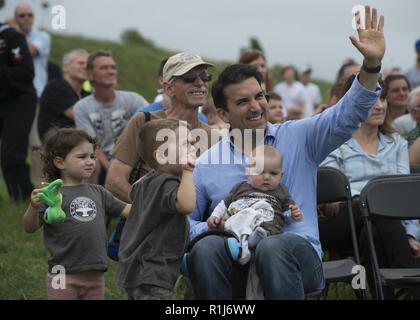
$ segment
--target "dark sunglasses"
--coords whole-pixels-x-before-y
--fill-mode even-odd
[[[210,82],[212,79],[212,75],[207,72],[208,71],[204,71],[199,74],[188,74],[181,76],[175,77],[178,79],[180,79],[186,83],[193,83],[196,81],[197,77],[201,77],[199,78],[204,82]]]
[[[19,14],[18,17],[21,18],[25,18],[23,17],[28,16],[30,18],[34,17],[33,16],[33,14],[31,13],[21,13],[23,14]]]

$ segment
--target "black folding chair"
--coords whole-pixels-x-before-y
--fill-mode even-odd
[[[352,198],[350,185],[346,176],[340,171],[331,167],[319,167],[317,175],[317,204],[325,204],[334,202],[345,201],[347,202],[347,211],[350,223],[350,227],[353,249],[353,257],[349,258],[329,261],[324,261],[323,264],[324,275],[326,282],[326,295],[328,292],[328,287],[330,283],[342,282],[351,283],[355,275],[352,271],[355,266],[360,265],[360,258],[354,220],[351,203]],[[358,298],[366,299],[365,290],[359,288],[358,292],[359,294]]]
[[[370,254],[375,283],[375,287],[376,297],[382,300],[384,299],[383,286],[387,286],[399,290],[397,297],[402,293],[410,293],[412,289],[420,289],[420,268],[402,268],[404,269],[379,268],[374,242],[372,224],[375,219],[382,219],[386,218],[390,219],[407,220],[420,218],[420,175],[400,175],[398,176],[385,176],[372,179],[364,188],[361,193],[360,200],[363,220],[366,226]]]

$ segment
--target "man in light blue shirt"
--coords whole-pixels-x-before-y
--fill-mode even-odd
[[[385,50],[385,41],[383,35],[383,16],[378,21],[376,11],[366,7],[366,29],[358,28],[359,40],[354,37],[350,38],[352,43],[364,56],[364,66],[348,93],[334,106],[317,116],[298,121],[290,121],[280,125],[270,125],[266,120],[267,101],[261,86],[261,76],[251,67],[244,65],[234,65],[227,68],[221,73],[217,82],[213,86],[212,93],[214,102],[222,119],[230,124],[232,129],[241,131],[246,134],[246,129],[252,129],[258,137],[258,128],[263,131],[264,143],[272,145],[279,149],[284,155],[283,170],[285,174],[282,181],[289,189],[292,197],[303,212],[304,218],[301,222],[285,226],[284,233],[271,236],[260,241],[255,254],[255,264],[265,298],[270,299],[303,299],[305,293],[324,287],[321,258],[322,252],[319,240],[316,207],[316,177],[317,167],[328,154],[350,138],[361,122],[366,119],[380,92],[377,82],[381,63]],[[245,172],[247,157],[241,150],[247,150],[248,141],[244,138],[245,144],[238,143],[239,139],[232,141],[230,135],[211,148],[199,158],[194,172],[195,178],[197,203],[196,208],[190,217],[191,228],[190,239],[207,230],[206,219],[215,207],[229,192],[236,183],[246,179]],[[195,294],[198,299],[229,299],[237,297],[244,297],[247,273],[247,268],[232,262],[225,248],[224,239],[218,236],[208,236],[198,241],[190,252],[188,260],[189,273]]]

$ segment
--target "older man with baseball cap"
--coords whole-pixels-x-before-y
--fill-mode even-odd
[[[179,77],[184,75],[194,68],[201,66],[208,67],[214,66],[212,64],[204,61],[199,55],[190,53],[182,52],[184,53],[179,53],[170,57],[164,66],[163,71],[163,81],[167,83],[171,81],[175,77]]]
[[[113,157],[108,173],[106,183],[106,188],[110,190],[116,196],[125,201],[129,201],[128,196],[128,192],[132,183],[136,181],[139,177],[145,174],[149,169],[141,157],[141,151],[138,147],[137,138],[144,123],[152,119],[172,118],[187,121],[192,128],[200,128],[205,130],[209,139],[207,145],[210,146],[210,141],[211,135],[209,127],[198,120],[197,117],[199,107],[204,105],[207,99],[208,93],[208,85],[212,78],[208,71],[212,64],[203,60],[199,55],[185,52],[171,56],[166,63],[163,69],[163,87],[166,94],[171,99],[171,107],[167,109],[149,113],[140,112],[130,120],[128,125],[120,136],[111,153]]]

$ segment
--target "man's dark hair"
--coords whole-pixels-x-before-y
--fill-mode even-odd
[[[254,66],[249,65],[245,64],[234,64],[227,67],[220,73],[219,77],[212,87],[212,97],[216,108],[222,108],[228,112],[227,101],[224,90],[228,86],[234,84],[238,84],[250,78],[255,78],[260,86],[262,82],[262,76],[257,70]]]

